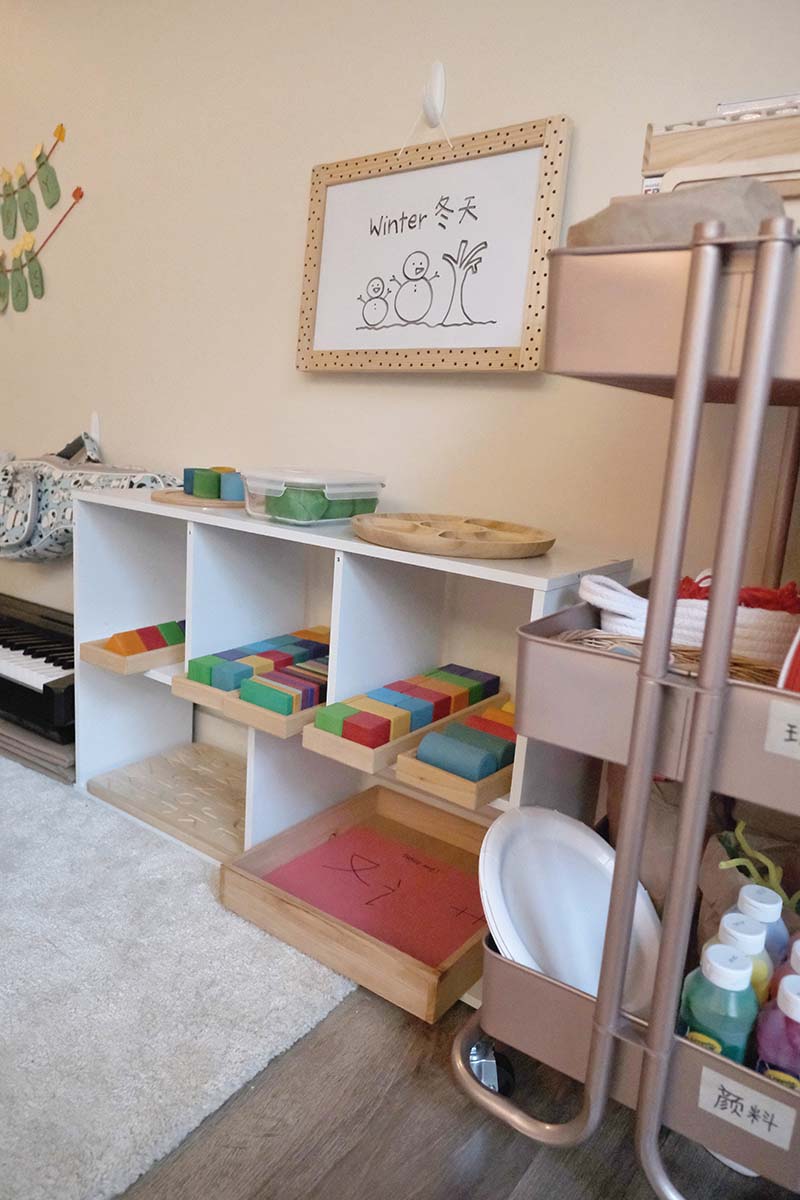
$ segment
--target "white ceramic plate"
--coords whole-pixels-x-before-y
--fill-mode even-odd
[[[556,811],[535,807],[508,810],[492,824],[483,841],[479,869],[481,897],[489,929],[502,955],[596,997],[614,866],[614,850],[589,827]],[[649,1009],[660,941],[660,922],[648,894],[640,883],[636,906],[624,1000],[626,1012],[643,1015]]]

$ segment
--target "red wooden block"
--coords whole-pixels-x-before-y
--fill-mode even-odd
[[[387,743],[391,737],[391,725],[389,720],[372,713],[360,712],[344,720],[342,730],[342,736],[352,741],[372,748],[376,748]]]
[[[403,681],[387,684],[388,688],[409,696],[426,701],[433,704],[433,721],[437,721],[451,714],[451,697],[431,689]]]
[[[294,665],[294,657],[277,649],[259,653],[256,657],[262,657],[271,660],[274,664],[276,670],[280,670],[285,667]]]
[[[479,716],[473,716],[464,720],[463,724],[469,727],[485,732],[512,742],[516,742],[516,734],[512,728],[503,724],[485,719]]]
[[[147,650],[153,650],[165,647],[167,644],[166,640],[156,625],[147,627],[143,627],[136,630],[145,645]]]

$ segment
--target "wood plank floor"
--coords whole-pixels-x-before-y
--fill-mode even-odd
[[[535,1200],[650,1200],[652,1193],[638,1168],[633,1150],[631,1113],[614,1105],[603,1128],[583,1148],[549,1151],[518,1135],[471,1104],[452,1081],[448,1068],[452,1037],[469,1013],[459,1004],[433,1028],[359,989],[303,1040],[271,1064],[125,1193],[125,1200]],[[706,1151],[669,1133],[663,1150],[674,1180],[689,1200],[787,1200],[792,1194],[763,1181],[743,1179],[716,1162]],[[579,1088],[548,1069],[517,1057],[517,1098],[538,1116],[561,1121],[575,1111]]]

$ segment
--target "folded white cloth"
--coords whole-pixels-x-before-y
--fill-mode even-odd
[[[737,613],[733,650],[735,655],[778,668],[782,665],[800,626],[800,614],[739,606]],[[580,580],[580,597],[601,610],[601,628],[608,633],[643,639],[648,609],[648,600],[634,593],[614,579],[597,575],[586,575]],[[702,643],[708,609],[708,600],[678,599],[671,641],[674,646],[699,647]],[[707,587],[711,580],[711,572],[707,570],[697,576],[697,581]]]

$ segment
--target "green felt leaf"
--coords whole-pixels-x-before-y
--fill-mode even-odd
[[[46,152],[42,150],[36,158],[37,170],[36,176],[44,203],[48,209],[52,208],[59,202],[61,195],[60,187],[55,170],[49,163]]]
[[[43,272],[39,258],[30,253],[26,253],[26,260],[29,284],[34,297],[37,299],[43,298],[45,289],[44,284]]]
[[[30,232],[37,228],[39,220],[38,206],[35,197],[29,188],[26,175],[23,173],[17,176],[17,200],[22,221],[26,230]]]
[[[3,271],[0,275],[0,313],[6,311],[8,305],[10,290],[10,277]]]
[[[27,282],[22,267],[21,258],[14,258],[12,267],[11,286],[12,304],[15,311],[22,312],[27,310],[29,299]]]
[[[4,184],[3,189],[2,216],[2,225],[4,237],[10,240],[14,238],[16,234],[17,222],[17,198],[12,184],[9,182]]]

